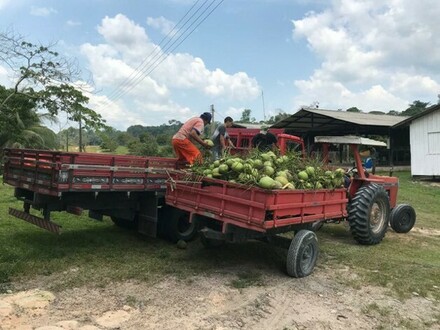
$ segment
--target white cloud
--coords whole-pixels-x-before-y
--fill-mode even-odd
[[[172,30],[173,32],[170,36],[171,37],[175,35],[176,35],[176,31],[174,31],[173,30],[175,23],[167,19],[162,16],[156,18],[150,17],[147,18],[147,25],[150,26],[155,29],[159,30],[163,35],[168,35]]]
[[[166,122],[170,119],[175,119],[183,121],[192,115],[198,115],[203,104],[207,106],[217,99],[225,99],[239,101],[251,100],[259,96],[260,90],[257,81],[243,72],[229,74],[218,68],[213,70],[208,69],[202,59],[188,54],[180,53],[166,54],[155,44],[150,40],[143,27],[135,23],[123,15],[119,14],[114,17],[105,17],[97,28],[105,43],[95,45],[88,43],[81,46],[81,52],[87,58],[94,81],[98,90],[104,90],[111,100],[118,100],[118,107],[111,110],[107,109],[102,98],[93,97],[97,111],[109,117],[109,122],[116,127],[123,128],[135,123],[152,125]],[[189,105],[181,105],[182,101],[177,101],[178,98],[186,100],[185,96],[187,92],[196,98],[201,103],[194,105],[197,110],[192,110]]]
[[[11,3],[12,3],[12,0],[0,0],[0,10],[4,8]]]
[[[41,7],[36,7],[32,6],[31,9],[30,14],[34,16],[47,17],[51,15],[52,14],[56,14],[57,12],[58,11],[53,8]]]
[[[80,26],[83,24],[79,21],[69,20],[66,22],[67,25],[73,27]]]
[[[411,101],[418,99],[429,101],[435,100],[439,91],[440,74],[437,69],[440,65],[440,27],[437,22],[440,12],[439,1],[386,0],[379,3],[372,0],[333,0],[329,8],[319,13],[311,12],[301,19],[293,21],[293,39],[305,38],[311,51],[322,61],[321,66],[309,79],[296,81],[295,85],[301,93],[296,99],[296,103],[301,102],[308,104],[318,99],[322,107],[337,108],[356,106],[363,109],[380,110],[386,111],[390,109],[404,110]]]
[[[8,69],[0,65],[0,85],[4,86],[7,88],[12,87],[12,83],[10,78],[11,74]]]

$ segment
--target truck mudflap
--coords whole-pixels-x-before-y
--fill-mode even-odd
[[[9,214],[15,217],[35,225],[39,227],[47,230],[53,233],[57,234],[61,234],[61,226],[49,220],[47,220],[43,218],[35,216],[29,213],[12,208],[9,208]]]

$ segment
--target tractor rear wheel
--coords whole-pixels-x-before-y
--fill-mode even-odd
[[[393,230],[398,233],[408,233],[413,227],[415,223],[416,219],[416,215],[415,211],[413,207],[407,204],[400,204],[395,207],[391,212],[390,219],[390,225]]]
[[[294,237],[291,242],[290,246],[288,250],[286,266],[288,275],[294,277],[299,278],[304,277],[310,275],[313,271],[316,264],[317,259],[318,255],[318,242],[317,237],[315,233],[309,230],[300,230]]]
[[[373,245],[381,242],[386,232],[390,215],[390,205],[388,195],[382,186],[375,184],[369,184],[364,186],[363,186],[357,191],[348,208],[348,219],[351,232],[354,238],[358,243],[366,245]]]

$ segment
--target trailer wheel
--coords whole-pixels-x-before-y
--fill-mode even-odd
[[[369,185],[362,186],[356,193],[348,207],[348,219],[352,235],[357,242],[364,245],[373,245],[381,242],[387,230],[390,213],[390,207],[388,195],[382,186],[375,184],[367,184]]]
[[[324,225],[324,221],[316,221],[311,224],[310,229],[311,231],[316,232],[320,230],[323,226]]]
[[[397,233],[408,233],[413,227],[415,223],[416,219],[416,215],[415,211],[413,207],[407,204],[400,204],[395,207],[391,212],[390,217],[390,224],[392,229]]]
[[[316,234],[314,232],[307,230],[300,230],[294,237],[291,242],[290,246],[288,250],[286,266],[288,275],[294,277],[299,278],[307,276],[312,273],[317,261],[318,253],[318,242]]]
[[[138,225],[137,218],[136,216],[134,220],[131,221],[123,218],[122,218],[111,216],[111,219],[115,225],[121,228],[132,230],[136,229]]]
[[[175,208],[170,207],[167,211],[166,216],[163,220],[164,222],[165,232],[169,240],[173,242],[176,242],[180,240],[186,241],[190,241],[194,239],[198,231],[198,227],[195,222],[189,222],[189,213],[185,211]]]

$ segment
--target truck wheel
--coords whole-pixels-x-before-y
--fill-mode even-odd
[[[388,226],[388,222],[390,214],[390,207],[388,195],[382,186],[375,184],[367,184],[369,185],[362,186],[356,193],[348,207],[348,219],[352,235],[357,242],[364,245],[371,245],[378,244],[384,237]]]
[[[415,211],[413,207],[407,204],[400,204],[395,207],[391,212],[390,217],[390,224],[392,229],[397,233],[408,233],[413,227],[415,223],[416,219],[416,215]]]
[[[318,242],[316,234],[314,232],[307,230],[300,230],[294,237],[291,242],[290,246],[288,250],[286,266],[288,275],[294,277],[299,278],[307,276],[311,274],[316,264],[317,259],[318,255]]]
[[[117,217],[111,216],[111,219],[115,225],[121,228],[132,230],[136,229],[138,225],[137,221],[137,217],[132,221],[125,219]]]
[[[189,213],[185,211],[170,207],[166,212],[167,216],[163,220],[164,222],[165,232],[169,240],[173,242],[176,242],[180,240],[186,241],[190,241],[194,239],[196,235],[198,230],[197,226],[195,222],[189,222]]]

